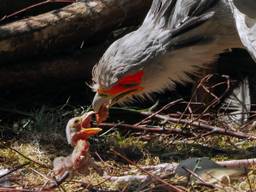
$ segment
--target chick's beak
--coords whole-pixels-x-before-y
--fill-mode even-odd
[[[74,146],[77,144],[78,140],[85,140],[85,141],[91,136],[93,136],[100,132],[103,129],[97,128],[85,128],[80,131],[74,134],[71,141],[71,145]]]
[[[101,131],[103,130],[100,128],[84,128],[86,129],[82,129],[81,134],[83,134],[88,137],[93,136],[97,134]]]
[[[100,110],[102,106],[107,106],[111,104],[111,99],[110,97],[106,97],[102,96],[97,93],[96,93],[93,100],[92,105],[92,107],[95,113],[98,113]]]

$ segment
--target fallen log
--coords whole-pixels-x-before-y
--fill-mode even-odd
[[[9,61],[13,61],[22,58],[26,58],[35,55],[39,55],[74,47],[79,49],[83,41],[87,44],[87,40],[97,33],[101,32],[106,33],[121,25],[124,22],[137,20],[138,18],[142,19],[151,3],[151,0],[136,0],[138,1],[130,0],[91,0],[93,1],[77,2],[63,8],[33,17],[28,18],[4,25],[0,26],[0,57],[1,59],[0,64]]]
[[[40,14],[57,9],[61,8],[76,1],[77,0],[26,0],[22,1],[16,0],[0,0],[0,24],[4,24],[10,22],[16,21],[25,17],[34,16]]]

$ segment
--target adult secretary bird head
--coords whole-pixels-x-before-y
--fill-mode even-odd
[[[135,96],[143,97],[148,96],[154,92],[160,92],[166,89],[173,89],[176,82],[184,83],[190,81],[189,74],[196,74],[200,68],[214,61],[218,54],[229,48],[242,47],[242,44],[236,30],[235,21],[237,25],[237,29],[239,29],[238,24],[237,14],[242,14],[235,6],[232,0],[153,0],[152,5],[142,25],[135,31],[128,34],[114,42],[106,51],[98,63],[93,70],[93,88],[96,93],[92,105],[95,112],[99,112],[102,107],[110,106],[116,103],[121,103],[129,101]],[[250,46],[243,43],[249,50]]]

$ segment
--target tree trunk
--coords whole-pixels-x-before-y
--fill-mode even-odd
[[[67,5],[72,3],[72,0],[21,0],[0,0],[0,24],[3,24],[21,19],[25,17],[34,16],[40,14],[57,9],[61,8]]]
[[[1,26],[0,27],[0,59],[1,57],[0,65],[4,64],[8,61],[16,61],[18,59],[31,57],[37,55],[46,55],[55,51],[70,48],[79,48],[83,44],[87,45],[87,41],[95,34],[101,32],[105,33],[111,31],[119,26],[124,22],[128,20],[133,20],[137,18],[143,18],[152,0],[94,0],[92,1],[74,3],[61,9],[25,19]]]

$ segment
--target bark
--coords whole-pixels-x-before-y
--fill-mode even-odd
[[[74,47],[79,48],[83,42],[87,43],[88,39],[97,33],[101,32],[105,33],[111,31],[119,26],[126,21],[132,21],[138,18],[143,18],[148,7],[150,6],[151,0],[94,0],[86,2],[77,2],[63,8],[33,17],[31,17],[8,24],[0,26],[0,53],[1,63],[8,61],[16,60],[19,58],[30,57],[34,55],[44,54],[65,48],[65,49]]]
[[[25,17],[34,16],[40,14],[57,9],[58,9],[74,2],[76,1],[74,0],[26,0],[22,1],[18,0],[0,0],[0,21],[2,25],[6,23],[16,21]]]

